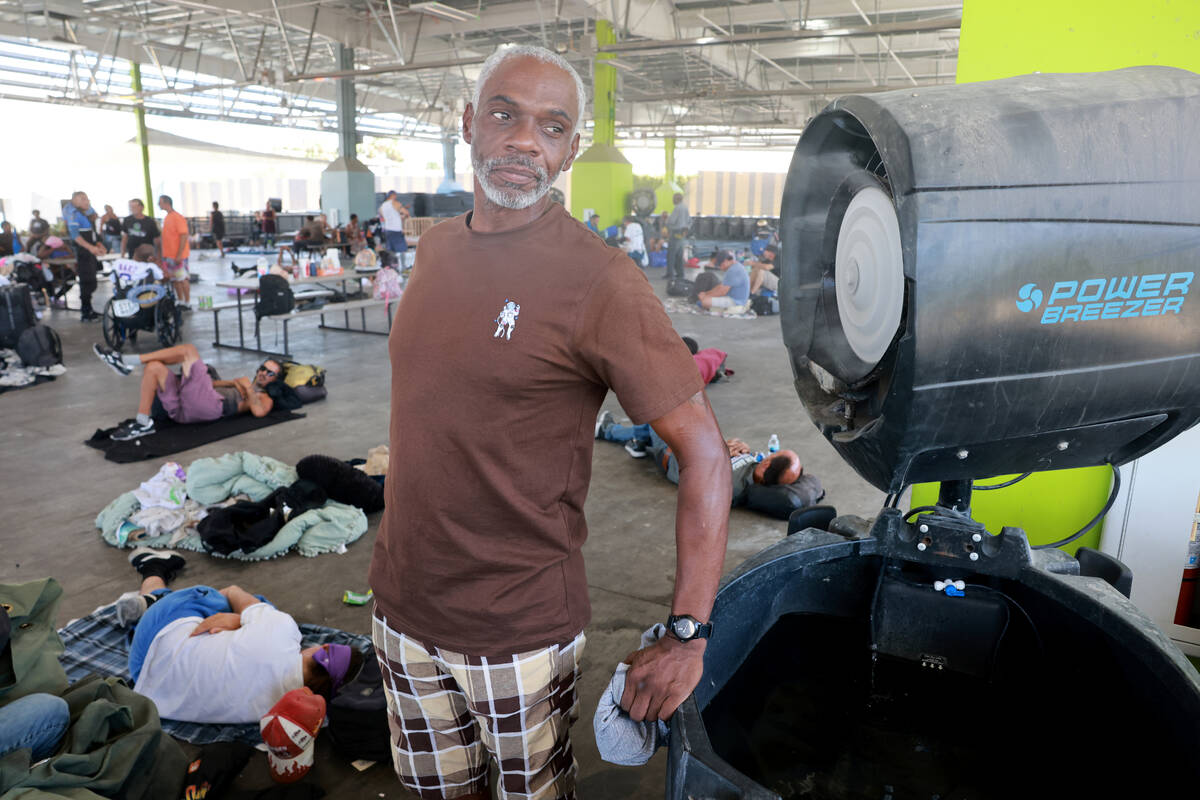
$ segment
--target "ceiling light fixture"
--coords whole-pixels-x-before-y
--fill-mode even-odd
[[[455,22],[464,22],[477,19],[477,15],[434,0],[428,0],[424,2],[412,3],[409,10]]]

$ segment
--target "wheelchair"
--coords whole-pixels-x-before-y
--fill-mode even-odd
[[[113,278],[113,295],[103,309],[101,323],[103,336],[107,346],[120,351],[126,342],[136,343],[137,335],[140,331],[153,332],[162,348],[176,345],[181,339],[182,313],[178,306],[173,288],[169,284],[165,285],[153,282],[153,278],[145,278],[139,281],[127,281],[114,271]]]

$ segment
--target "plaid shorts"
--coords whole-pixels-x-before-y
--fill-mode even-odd
[[[391,629],[376,608],[371,629],[386,689],[395,771],[404,786],[422,798],[456,798],[488,788],[488,754],[496,761],[501,775],[496,797],[528,800],[573,799],[577,769],[568,734],[570,725],[578,719],[577,687],[581,654],[586,640],[582,631],[573,641],[500,659],[469,656],[431,647]]]

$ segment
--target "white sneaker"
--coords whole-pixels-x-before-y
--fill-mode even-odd
[[[116,612],[118,623],[121,627],[126,628],[136,623],[144,614],[148,606],[146,599],[140,592],[131,591],[123,594],[116,601]]]
[[[603,434],[611,425],[615,424],[615,420],[613,415],[610,411],[602,410],[597,417],[595,425],[594,438],[598,439],[602,438]]]

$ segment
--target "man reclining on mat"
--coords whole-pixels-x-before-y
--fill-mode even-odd
[[[305,686],[328,699],[346,679],[357,673],[363,654],[348,645],[328,644],[301,649],[301,633],[292,617],[274,608],[269,602],[234,585],[217,590],[205,585],[173,590],[166,587],[186,563],[176,552],[137,548],[129,559],[142,578],[140,590],[123,595],[117,602],[117,618],[124,624],[136,623],[129,652],[129,669],[136,691],[154,701],[162,718],[205,723],[257,723],[286,692]]]
[[[109,436],[113,441],[126,441],[153,434],[155,427],[152,413],[156,400],[169,419],[182,424],[206,422],[247,412],[256,417],[263,417],[271,411],[274,402],[267,388],[282,377],[282,365],[274,359],[268,359],[259,366],[254,378],[240,377],[233,380],[214,380],[193,344],[184,344],[140,355],[138,359],[144,366],[138,411],[134,420],[113,431]],[[98,357],[119,375],[127,377],[134,369],[117,350],[96,343],[92,349]],[[176,374],[167,366],[181,364],[181,374]]]
[[[781,450],[759,461],[746,443],[737,438],[725,439],[730,458],[733,489],[731,507],[744,504],[749,487],[753,484],[768,486],[795,484],[803,475],[803,468],[798,454],[790,450]],[[650,455],[658,468],[672,483],[679,484],[679,465],[672,451],[649,424],[630,426],[618,424],[610,411],[602,410],[596,422],[596,438],[624,444],[627,452],[636,459]]]

